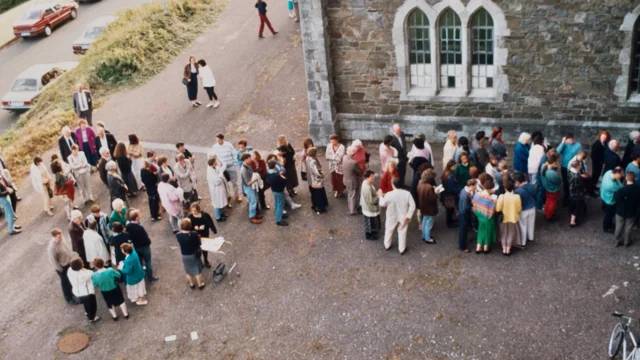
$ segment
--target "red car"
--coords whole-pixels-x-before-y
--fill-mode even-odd
[[[27,9],[20,19],[13,25],[13,32],[16,37],[30,37],[42,34],[46,36],[50,36],[54,27],[55,27],[70,19],[72,20],[78,17],[78,4],[74,2],[64,4],[52,3],[38,3]]]

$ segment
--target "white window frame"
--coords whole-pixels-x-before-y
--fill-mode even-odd
[[[623,47],[620,52],[618,60],[621,66],[622,74],[617,79],[614,94],[618,99],[619,106],[640,107],[640,92],[630,89],[632,60],[634,47],[634,27],[636,22],[640,21],[640,6],[638,6],[631,12],[626,14],[620,29],[623,33],[624,38]]]
[[[508,93],[509,85],[507,76],[501,68],[506,65],[508,54],[504,38],[510,34],[504,14],[500,8],[490,0],[471,0],[466,6],[459,0],[445,0],[431,6],[424,0],[406,0],[396,13],[392,34],[395,51],[398,75],[394,83],[394,90],[400,91],[400,101],[432,101],[455,102],[465,101],[482,102],[502,102],[504,93]],[[471,64],[470,60],[471,50],[471,18],[480,8],[484,8],[493,19],[494,27],[494,73],[493,88],[471,89]],[[439,46],[440,42],[439,25],[439,19],[441,15],[447,8],[451,8],[460,18],[462,29],[462,86],[458,88],[440,88],[440,57]],[[417,88],[411,86],[410,71],[408,54],[409,48],[407,31],[409,14],[416,8],[421,10],[429,19],[432,75],[434,80],[430,86]]]

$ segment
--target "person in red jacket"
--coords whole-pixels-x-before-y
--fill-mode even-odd
[[[266,14],[267,14],[267,3],[261,0],[257,0],[255,6],[258,10],[260,20],[259,37],[260,38],[264,38],[263,34],[265,23],[267,26],[274,36],[279,33],[273,29],[273,28]]]

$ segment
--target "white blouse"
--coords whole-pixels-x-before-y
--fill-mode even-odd
[[[213,87],[216,85],[216,81],[213,73],[210,67],[208,65],[206,66],[200,67],[200,77],[201,75],[203,87]]]

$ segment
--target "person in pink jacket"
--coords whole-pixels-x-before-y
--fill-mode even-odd
[[[87,120],[80,118],[78,127],[74,131],[78,144],[80,148],[85,154],[89,163],[93,170],[95,170],[97,165],[98,159],[96,146],[95,141],[96,136],[93,130],[88,124]],[[68,159],[62,159],[65,161]]]
[[[158,184],[158,191],[162,205],[166,210],[169,215],[169,223],[174,233],[178,233],[180,229],[179,226],[181,221],[184,217],[182,210],[182,201],[181,199],[183,195],[181,189],[175,187],[169,183],[170,175],[167,173],[163,173],[161,179],[162,183]]]

